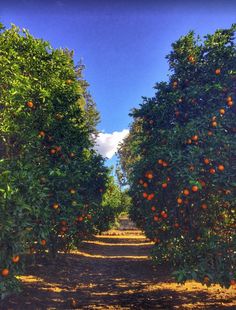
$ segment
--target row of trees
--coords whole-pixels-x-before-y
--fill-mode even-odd
[[[145,232],[147,236],[155,242],[153,256],[157,263],[169,262],[178,281],[182,282],[188,279],[194,279],[206,284],[215,283],[228,287],[236,282],[236,246],[235,177],[236,173],[235,158],[236,145],[235,138],[236,129],[235,125],[236,73],[235,24],[230,29],[218,30],[212,35],[206,35],[203,41],[192,32],[182,37],[172,45],[173,50],[167,57],[170,68],[169,81],[156,84],[156,95],[151,98],[144,98],[140,107],[132,111],[133,122],[130,129],[130,133],[119,150],[120,162],[130,187],[133,203],[130,216]]]
[[[74,66],[73,53],[67,50],[59,49],[54,49],[45,41],[36,39],[25,30],[21,31],[14,26],[7,30],[1,25],[0,30],[0,161],[0,294],[2,298],[12,290],[17,289],[18,284],[15,276],[23,269],[23,254],[28,253],[47,252],[54,259],[59,251],[65,251],[77,245],[90,234],[108,229],[118,211],[120,201],[114,201],[114,191],[118,188],[110,176],[110,171],[104,164],[104,158],[97,153],[94,149],[95,140],[97,133],[96,127],[99,117],[96,107],[87,89],[88,85],[82,76],[83,65]]]

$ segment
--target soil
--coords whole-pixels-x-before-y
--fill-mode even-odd
[[[168,266],[155,267],[149,257],[152,244],[128,219],[121,219],[120,229],[110,231],[104,234],[95,236],[88,241],[84,241],[80,249],[67,254],[60,254],[58,259],[53,264],[46,262],[42,256],[36,257],[36,264],[29,266],[25,274],[20,277],[23,286],[21,294],[10,296],[0,303],[0,309],[4,310],[17,309],[22,310],[55,309],[153,309],[236,309],[236,288],[223,289],[218,286],[207,287],[193,281],[188,282],[184,285],[179,285],[172,279]]]

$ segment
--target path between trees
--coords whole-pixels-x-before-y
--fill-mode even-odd
[[[112,230],[104,234],[96,236],[92,240],[84,241],[79,251],[75,251],[68,254],[62,254],[54,264],[45,264],[45,261],[39,259],[36,266],[31,266],[21,278],[23,282],[23,292],[16,296],[12,296],[0,303],[0,309],[6,310],[15,309],[23,310],[52,309],[236,309],[236,289],[225,290],[216,286],[209,288],[195,282],[189,282],[184,285],[178,285],[171,277],[167,266],[155,267],[149,257],[152,243],[145,238],[141,231],[137,230],[129,220],[121,219],[120,230]]]

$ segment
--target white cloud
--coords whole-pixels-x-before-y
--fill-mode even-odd
[[[96,143],[96,150],[102,155],[110,159],[111,158],[114,156],[118,148],[119,143],[128,135],[129,131],[128,129],[125,129],[121,131],[115,131],[112,133],[100,133],[97,138]]]

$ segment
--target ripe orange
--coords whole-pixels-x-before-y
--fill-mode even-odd
[[[163,167],[167,167],[168,165],[168,163],[164,161],[163,161],[162,165]]]
[[[203,203],[201,206],[202,209],[207,209],[208,207],[206,203]]]
[[[207,158],[205,158],[204,161],[205,164],[209,164],[210,162],[211,161]]]
[[[232,101],[232,97],[230,96],[228,96],[226,100],[228,102]]]
[[[214,168],[212,168],[208,171],[212,174],[216,174],[214,173],[216,172]]]
[[[149,201],[153,199],[154,198],[154,194],[153,193],[149,195],[148,194],[147,200],[149,200]]]
[[[56,153],[56,150],[55,149],[51,149],[50,152],[51,156],[52,155]]]
[[[26,105],[28,106],[26,107],[33,108],[34,106],[34,105],[32,101],[28,101]]]
[[[156,211],[156,207],[154,206],[152,206],[151,209],[153,212]]]
[[[147,198],[148,196],[149,195],[145,192],[141,195],[143,195],[143,198]]]
[[[46,240],[44,239],[41,240],[41,245],[44,246],[46,245]]]
[[[220,114],[223,115],[225,114],[225,108],[224,110],[223,108],[219,110]]]
[[[18,255],[12,257],[12,262],[14,263],[18,263],[20,259],[20,256]]]
[[[1,271],[1,273],[3,277],[7,277],[9,274],[9,269],[5,268]]]
[[[189,138],[187,141],[188,144],[191,144],[192,142],[191,138],[190,140]]]
[[[59,204],[58,203],[54,203],[52,206],[54,210],[55,208],[55,210],[59,208]]]
[[[230,108],[231,107],[233,106],[233,101],[228,101],[227,104]]]
[[[192,187],[192,191],[195,192],[197,192],[199,188],[198,187],[197,185],[193,185]]]
[[[44,131],[40,131],[38,135],[38,136],[43,138],[44,136],[45,138],[45,132]]]
[[[182,204],[183,200],[181,198],[177,198],[177,202],[178,204]]]
[[[217,127],[217,122],[215,121],[212,122],[212,127]]]
[[[212,131],[208,131],[208,136],[212,136],[213,135]]]
[[[183,192],[184,195],[187,196],[188,196],[190,192],[189,191],[188,189],[184,189]]]
[[[180,225],[177,223],[175,223],[174,226],[175,228],[179,228]]]
[[[160,218],[156,215],[153,217],[154,221],[158,221],[159,219]]]
[[[195,58],[194,57],[190,55],[189,57],[188,55],[188,61],[192,63],[195,63]]]
[[[81,216],[77,216],[77,220],[80,222],[84,221],[83,220],[83,217]]]
[[[198,141],[198,137],[199,136],[196,135],[192,136],[191,140],[192,139],[194,141]]]
[[[152,179],[153,177],[153,176],[152,172],[148,172],[146,175],[146,176],[148,179]]]
[[[221,69],[219,68],[215,70],[215,74],[218,75],[221,73]]]
[[[219,166],[218,164],[218,170],[220,171],[224,171],[225,168],[224,167],[221,163]]]
[[[168,184],[167,183],[163,183],[162,186],[163,190],[165,188],[167,188]]]
[[[168,216],[166,212],[165,211],[161,211],[161,215],[163,218],[167,218]]]
[[[158,163],[162,165],[163,164],[163,160],[161,158],[160,160],[159,158]]]
[[[206,186],[206,182],[202,180],[199,180],[200,183],[202,187],[205,187]]]
[[[148,187],[148,183],[146,182],[144,182],[143,185],[146,189]]]

